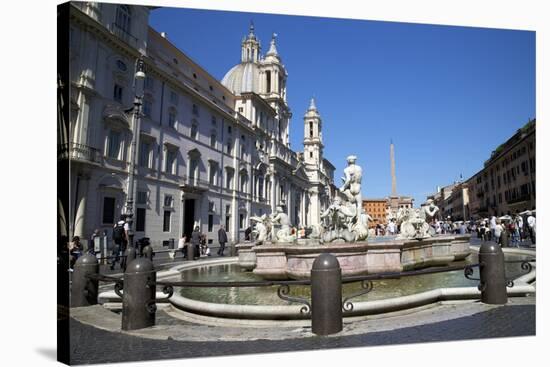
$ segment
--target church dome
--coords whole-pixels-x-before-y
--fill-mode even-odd
[[[259,93],[259,78],[260,70],[258,65],[253,62],[245,62],[237,65],[230,69],[223,78],[221,82],[224,86],[238,95],[244,92],[252,92]]]

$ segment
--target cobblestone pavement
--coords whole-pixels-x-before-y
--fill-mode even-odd
[[[103,363],[178,358],[190,358],[210,356],[224,356],[241,354],[264,353],[350,347],[375,346],[409,343],[452,341],[467,339],[475,339],[535,335],[535,305],[519,303],[497,307],[471,315],[454,319],[409,327],[351,335],[324,337],[315,336],[297,339],[277,340],[218,341],[201,342],[168,340],[154,340],[101,330],[71,319],[70,333],[71,345],[71,364]]]

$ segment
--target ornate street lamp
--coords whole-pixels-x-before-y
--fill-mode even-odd
[[[135,167],[137,152],[139,145],[141,115],[141,111],[143,99],[144,80],[146,77],[144,70],[145,65],[143,59],[139,58],[136,62],[136,72],[134,76],[134,88],[135,94],[133,107],[126,112],[132,111],[132,140],[130,150],[130,158],[128,174],[127,198],[124,212],[129,227],[128,234],[129,245],[134,247],[134,228],[133,224],[134,212],[134,198],[135,176]]]

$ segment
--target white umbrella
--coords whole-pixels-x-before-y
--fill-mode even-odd
[[[529,213],[534,214],[536,213],[536,210],[528,210],[518,213],[521,215],[528,215]]]
[[[511,216],[507,215],[505,215],[498,218],[501,220],[510,220],[512,219]]]

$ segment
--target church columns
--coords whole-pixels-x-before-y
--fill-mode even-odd
[[[79,236],[83,241],[87,237],[85,232],[87,200],[88,194],[88,188],[89,178],[83,175],[79,174],[76,178],[76,183],[74,187],[77,192],[76,193],[75,201],[76,199],[74,222],[73,227],[74,229],[73,236]]]
[[[310,199],[310,207],[309,209],[311,224],[319,224],[320,216],[320,204],[318,191],[317,187],[310,192],[311,201]]]
[[[78,97],[78,101],[79,109],[76,121],[74,128],[74,134],[72,138],[72,142],[83,145],[87,145],[88,138],[88,128],[90,116],[90,109],[91,99],[84,90],[80,90]]]
[[[293,212],[292,208],[293,204],[293,200],[292,196],[293,196],[292,184],[288,181],[286,195],[287,214],[289,217],[291,221],[291,223],[295,223],[294,213]]]
[[[276,68],[272,74],[272,79],[274,79],[272,83],[272,84],[274,87],[274,89],[275,93],[279,93],[279,72]]]
[[[302,189],[300,199],[301,197],[300,204],[300,218],[302,223],[300,224],[303,226],[307,226],[308,224],[307,219],[307,215],[305,205],[305,200],[306,192],[303,190]]]
[[[272,173],[271,176],[271,207],[272,213],[275,213],[275,211],[277,204],[277,191],[279,190],[278,185],[278,181],[276,178],[274,173]]]

